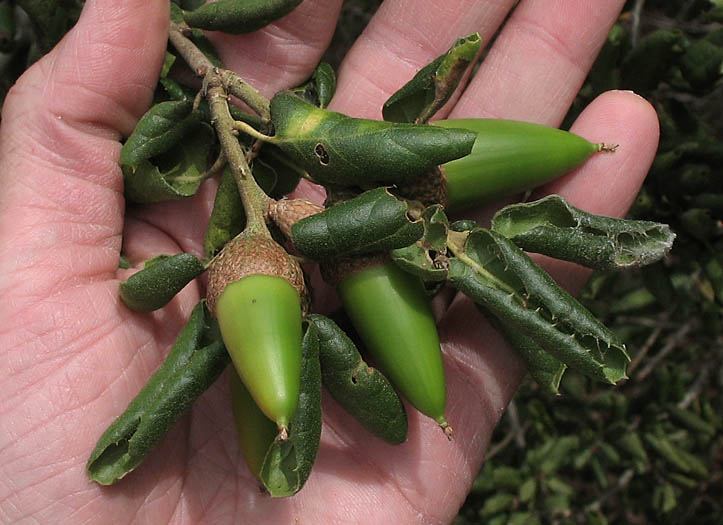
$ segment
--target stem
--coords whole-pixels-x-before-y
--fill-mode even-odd
[[[222,70],[220,74],[227,91],[243,101],[261,117],[266,120],[270,120],[270,101],[252,86],[246,82],[237,73],[227,70]]]
[[[253,138],[266,142],[274,143],[274,137],[268,136],[261,133],[257,130],[245,122],[237,120],[234,120],[232,124],[234,130],[240,131],[249,135]]]
[[[219,68],[216,72],[225,91],[235,96],[244,102],[266,122],[270,121],[270,102],[257,90],[245,81],[237,73]],[[192,40],[184,35],[184,26],[171,22],[169,29],[169,40],[180,54],[184,60],[199,77],[205,78],[214,66]]]
[[[169,40],[185,61],[199,77],[204,77],[213,68],[213,64],[209,60],[198,48],[192,41],[183,34],[183,29],[176,23],[170,21],[169,34]]]
[[[208,73],[205,79],[207,90],[207,97],[212,117],[212,122],[216,130],[222,149],[231,168],[242,200],[247,221],[248,222],[244,231],[271,237],[266,225],[265,218],[270,199],[257,184],[247,162],[245,153],[234,133],[234,121],[230,113],[228,105],[228,95],[218,70],[213,68]]]

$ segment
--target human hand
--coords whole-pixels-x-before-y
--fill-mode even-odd
[[[0,133],[0,348],[2,352],[0,418],[0,516],[6,521],[87,522],[169,521],[187,523],[244,521],[270,523],[298,521],[407,523],[451,521],[478,471],[492,431],[524,372],[520,363],[466,299],[457,298],[439,311],[448,387],[448,419],[455,428],[455,440],[449,443],[435,423],[411,410],[409,440],[393,447],[369,436],[330,399],[325,398],[322,442],[312,475],[300,494],[279,502],[260,493],[238,450],[225,380],[214,385],[134,473],[114,487],[104,488],[88,482],[84,464],[102,430],[119,414],[159,364],[202,291],[197,283],[186,288],[169,306],[151,314],[130,313],[117,298],[120,249],[134,261],[181,251],[199,253],[215,187],[209,180],[193,199],[124,211],[121,171],[117,165],[121,138],[127,136],[150,102],[165,48],[168,2],[88,0],[82,19],[61,44],[26,73],[6,99]],[[593,9],[572,1],[522,0],[463,96],[445,109],[449,117],[501,117],[559,125],[624,1],[605,2]],[[488,41],[514,2],[405,0],[387,0],[343,63],[332,108],[359,117],[380,118],[381,103],[425,64],[448,48],[458,36],[478,31]],[[596,156],[579,170],[540,189],[539,194],[555,192],[588,211],[610,215],[624,215],[649,167],[657,144],[657,120],[651,107],[634,94],[620,92],[604,94],[582,113],[572,130],[594,141],[618,141],[617,154]],[[268,95],[305,79],[318,61],[332,33],[341,0],[307,0],[289,16],[254,35],[212,35],[226,64]],[[547,266],[563,285],[574,292],[584,280],[585,272],[575,266]],[[313,187],[299,192],[314,197]]]

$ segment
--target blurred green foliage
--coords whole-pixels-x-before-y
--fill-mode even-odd
[[[485,464],[455,524],[561,523],[676,523],[723,524],[723,339],[720,332],[723,303],[723,98],[723,1],[628,2],[565,121],[568,126],[592,99],[608,89],[632,89],[652,102],[660,115],[661,135],[659,150],[649,176],[630,213],[632,217],[669,223],[678,236],[668,259],[635,273],[594,273],[583,295],[584,302],[625,340],[632,357],[627,380],[616,387],[606,387],[569,372],[563,379],[560,396],[551,400],[531,380],[524,383],[495,433]]]

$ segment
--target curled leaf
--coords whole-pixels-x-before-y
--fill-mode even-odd
[[[289,434],[287,439],[277,438],[268,450],[260,472],[260,479],[272,497],[285,497],[293,495],[302,488],[310,473],[318,450],[321,432],[321,372],[319,360],[319,337],[316,327],[312,324],[308,324],[302,343],[301,391],[297,410],[289,423]]]
[[[522,332],[545,350],[570,367],[600,381],[614,383],[625,377],[626,364],[629,359],[624,346],[613,333],[609,330],[575,299],[559,287],[556,282],[511,241],[496,232],[480,228],[454,238],[456,257],[450,258],[449,283],[486,308],[507,325]]]
[[[408,424],[403,403],[387,379],[377,370],[369,366],[362,358],[353,342],[338,325],[328,318],[317,314],[313,314],[306,317],[318,329],[322,376],[324,385],[335,400],[351,415],[373,434],[390,443],[397,444],[406,441]]]
[[[401,123],[392,123],[353,118],[312,105],[290,92],[281,92],[271,100],[271,114],[276,133],[271,142],[279,147],[318,183],[345,186],[358,186],[364,188],[384,184],[392,184],[410,180],[432,167],[469,154],[476,139],[476,133],[461,129]]]
[[[534,202],[509,205],[496,213],[492,222],[492,229],[509,238],[525,251],[544,254],[556,258],[571,261],[592,268],[606,270],[642,266],[658,261],[668,253],[672,246],[675,235],[667,225],[653,222],[613,218],[590,214],[571,205],[558,195],[551,195]]]
[[[450,99],[469,67],[476,59],[481,48],[482,40],[478,32],[468,36],[458,39],[448,51],[423,68],[406,84],[396,92],[384,103],[383,110],[384,121],[403,122],[425,123]]]
[[[424,232],[423,222],[409,218],[409,207],[408,203],[395,197],[385,188],[378,188],[366,192],[354,198],[335,205],[321,212],[299,220],[291,227],[292,239],[295,248],[303,254],[314,259],[321,260],[342,256],[357,255],[389,250],[409,245],[421,237]]]
[[[390,254],[395,263],[409,273],[419,276],[423,280],[429,282],[443,281],[447,276],[447,248],[446,243],[449,226],[447,218],[442,207],[438,205],[427,207],[422,213],[421,217],[424,227],[424,235],[414,243],[404,247],[392,250]]]
[[[218,377],[229,362],[228,352],[220,341],[210,342],[212,318],[205,306],[205,301],[200,301],[194,309],[187,323],[181,331],[167,358],[125,410],[108,428],[99,439],[87,462],[86,469],[91,479],[103,485],[113,484],[138,466],[151,450],[189,407]]]
[[[120,297],[127,307],[133,310],[146,312],[155,310],[164,306],[183,288],[192,280],[205,271],[205,266],[199,258],[191,254],[183,253],[170,256],[161,256],[147,262],[144,269],[134,274],[120,284]]]
[[[201,184],[208,175],[207,170],[216,139],[213,131],[207,123],[194,124],[192,132],[183,138],[183,143],[175,143],[162,153],[152,158],[144,158],[136,164],[124,163],[122,152],[121,158],[126,197],[129,201],[144,204],[185,198],[195,194]],[[169,131],[165,134],[168,138],[176,133]],[[128,155],[136,156],[137,152]],[[173,103],[183,101],[168,101]]]

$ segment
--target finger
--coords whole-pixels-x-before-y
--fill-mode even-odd
[[[472,462],[470,472],[476,472],[482,461],[482,452],[489,441],[494,426],[512,397],[524,372],[523,366],[494,330],[483,319],[470,300],[460,294],[452,304],[439,325],[445,351],[450,404],[448,416],[450,423],[465,422],[463,426],[457,424],[458,442],[464,444],[463,457]],[[563,179],[547,186],[540,193],[551,191],[561,194],[576,204],[596,213],[619,216],[624,214],[634,198],[649,168],[656,150],[658,129],[656,113],[646,101],[630,93],[614,92],[599,97],[578,118],[572,129],[588,138],[617,137],[627,145],[614,154],[600,156]],[[546,266],[564,287],[574,291],[581,285],[587,274],[583,268],[572,265],[550,267]]]
[[[268,97],[280,90],[298,85],[307,79],[321,58],[331,41],[343,0],[305,0],[289,14],[258,31],[243,35],[233,35],[216,32],[209,32],[209,37],[217,48],[225,67],[239,73],[242,77]]]
[[[620,0],[601,2],[581,2],[577,0],[522,0],[499,34],[472,81],[451,113],[451,117],[485,117],[515,119],[557,126],[562,120],[585,78],[624,2]]]
[[[419,69],[448,49],[457,38],[478,31],[485,42],[491,37],[514,2],[508,0],[495,2],[474,0],[462,0],[454,2],[441,2],[434,0],[386,0],[346,56],[339,71],[338,86],[331,108],[358,117],[381,119],[381,108],[384,101],[405,83],[410,80]]]
[[[625,215],[636,197],[657,150],[659,131],[657,114],[651,104],[641,97],[629,91],[614,91],[602,94],[590,104],[571,127],[571,131],[592,141],[610,143],[618,146],[614,153],[603,153],[595,155],[578,169],[539,188],[532,197],[537,198],[550,194],[560,194],[572,204],[592,213],[617,217]],[[589,271],[569,263],[550,261],[548,271],[574,293],[580,289],[589,275]]]
[[[35,298],[55,292],[61,286],[85,282],[117,268],[121,237],[123,205],[121,172],[118,166],[119,136],[128,134],[150,101],[164,54],[168,19],[168,3],[139,0],[89,0],[78,23],[54,49],[24,74],[5,100],[0,139],[0,246],[1,274],[14,277],[4,282],[16,292],[16,308],[21,306],[19,297]]]

